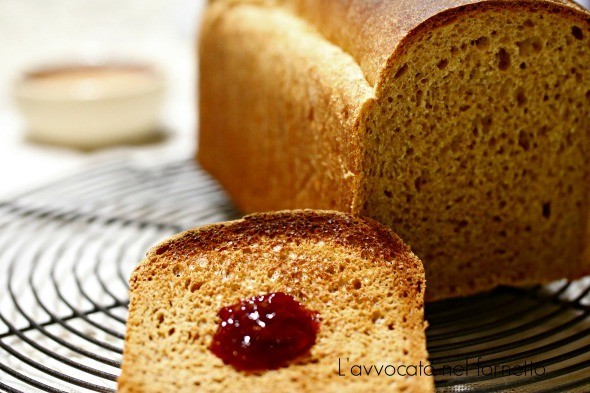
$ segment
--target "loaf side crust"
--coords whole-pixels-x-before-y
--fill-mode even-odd
[[[281,8],[245,3],[228,3],[221,1],[210,6],[206,13],[201,40],[200,120],[202,132],[199,138],[198,161],[219,180],[232,196],[238,208],[246,212],[290,209],[298,207],[350,211],[358,196],[362,141],[357,129],[359,114],[374,97],[374,91],[367,82],[364,75],[352,57],[320,36],[313,27]]]

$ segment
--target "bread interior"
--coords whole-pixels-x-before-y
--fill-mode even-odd
[[[363,187],[367,196],[361,208],[363,213],[392,227],[412,248],[425,263],[430,293],[438,297],[463,295],[497,285],[499,275],[504,284],[529,284],[581,273],[588,217],[590,98],[590,32],[585,21],[527,8],[492,9],[482,12],[475,12],[419,34],[412,45],[407,45],[385,76],[386,81],[377,92],[378,100],[363,121],[367,140],[364,166],[367,170]]]

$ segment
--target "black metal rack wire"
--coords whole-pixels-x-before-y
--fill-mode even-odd
[[[91,167],[78,174],[21,196],[0,202],[0,391],[13,392],[45,391],[50,392],[114,392],[120,367],[128,300],[127,277],[150,246],[165,237],[189,227],[239,217],[226,196],[214,182],[190,160],[158,161],[116,160]],[[506,288],[469,298],[428,304],[426,310],[429,322],[428,343],[438,391],[520,391],[524,392],[590,391],[590,277],[576,282],[558,282],[548,286],[522,289]]]

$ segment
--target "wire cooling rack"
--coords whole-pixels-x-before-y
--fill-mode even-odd
[[[218,185],[190,160],[146,162],[121,160],[95,165],[76,175],[21,196],[0,203],[0,391],[15,392],[45,391],[54,392],[114,392],[121,362],[128,300],[127,280],[132,269],[151,245],[172,234],[194,226],[239,217]],[[438,391],[590,391],[590,278],[575,282],[558,282],[549,286],[523,289],[501,288],[491,293],[464,299],[428,304],[426,310],[429,323],[428,344]]]

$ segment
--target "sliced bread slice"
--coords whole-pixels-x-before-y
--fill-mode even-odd
[[[336,212],[301,210],[251,215],[241,220],[206,226],[181,233],[154,247],[135,269],[130,280],[130,307],[119,391],[125,392],[169,392],[176,391],[227,392],[270,392],[361,391],[424,392],[433,391],[432,369],[428,366],[425,337],[424,302],[425,279],[422,263],[392,230],[374,221]],[[289,294],[306,308],[318,312],[321,320],[315,345],[306,353],[276,370],[249,372],[239,371],[216,357],[209,349],[219,323],[218,311],[243,299],[274,292]]]

